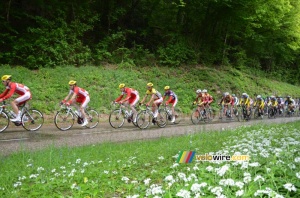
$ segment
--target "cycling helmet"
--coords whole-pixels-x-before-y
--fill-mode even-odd
[[[10,80],[11,79],[11,75],[6,75],[2,76],[1,80],[3,81],[6,80]]]
[[[292,97],[288,95],[287,97],[288,99]]]
[[[122,82],[119,86],[120,89],[125,87],[125,84],[123,83]]]
[[[262,98],[261,95],[257,95],[257,99],[261,99]]]
[[[202,90],[203,93],[207,93],[207,90],[205,89]]]
[[[235,97],[235,94],[232,94],[232,97]]]
[[[247,93],[243,93],[242,96],[244,98],[248,97],[247,96]]]
[[[166,86],[165,85],[164,90],[169,90],[170,88],[170,86]]]
[[[147,84],[148,87],[153,87],[153,83],[150,82],[148,83]]]
[[[70,82],[69,80],[69,85],[75,85],[76,83],[76,81],[72,80]]]
[[[197,95],[198,94],[202,92],[199,88],[198,90],[196,90]]]
[[[227,96],[229,95],[229,92],[226,92],[223,94],[225,98]]]
[[[271,100],[275,100],[276,99],[275,96],[271,96],[271,98],[270,96]]]

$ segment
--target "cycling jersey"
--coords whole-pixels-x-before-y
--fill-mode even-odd
[[[73,93],[77,95],[76,98],[76,102],[80,103],[84,103],[88,97],[88,101],[89,99],[89,93],[85,90],[84,89],[77,86],[74,86],[74,88],[70,90],[69,94],[73,94]]]
[[[124,102],[128,100],[129,104],[134,105],[138,102],[139,98],[139,94],[138,91],[132,88],[125,87],[121,94],[115,101],[116,102],[122,101],[121,100],[125,94],[126,95],[127,95],[125,99],[123,99]]]
[[[167,90],[164,95],[163,97],[163,101],[167,95],[169,98],[167,102],[166,100],[166,104],[171,103],[173,107],[176,106],[176,105],[178,101],[177,95],[172,91],[171,90]]]
[[[273,107],[277,107],[278,106],[278,102],[275,100],[270,100],[268,104],[269,107],[271,105]]]
[[[233,99],[234,105],[238,105],[239,104],[239,100],[238,97],[234,96],[236,97],[233,97]]]
[[[293,99],[288,100],[288,99],[283,103],[286,105],[295,105],[295,100]]]
[[[31,93],[28,87],[22,84],[13,82],[8,82],[10,83],[6,86],[6,90],[1,94],[0,93],[0,98],[4,100],[8,99],[15,93],[21,96],[19,97],[15,100],[19,105],[31,99]]]
[[[254,106],[258,106],[260,109],[264,108],[265,102],[263,99],[257,99],[254,104]]]
[[[156,90],[153,88],[152,87],[151,91],[147,90],[146,93],[148,95],[153,95],[154,97],[154,99],[161,99],[162,97],[161,93]]]
[[[205,103],[209,104],[213,102],[213,98],[210,94],[206,93],[202,95],[204,96],[203,97],[204,103]]]
[[[249,97],[245,98],[241,98],[240,103],[240,105],[244,105],[243,104],[249,107],[250,107],[251,101]]]

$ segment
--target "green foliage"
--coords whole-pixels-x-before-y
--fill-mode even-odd
[[[46,114],[53,114],[57,105],[68,93],[68,84],[69,80],[76,80],[79,86],[85,89],[90,93],[91,99],[90,106],[102,112],[108,113],[110,109],[110,103],[121,94],[117,86],[121,83],[125,83],[127,87],[132,87],[139,91],[140,97],[144,97],[146,90],[146,84],[150,82],[154,83],[154,88],[163,93],[163,88],[168,85],[176,93],[179,98],[178,106],[186,113],[189,114],[195,97],[195,90],[200,89],[207,89],[209,93],[213,96],[215,101],[212,105],[216,112],[219,108],[217,104],[221,97],[221,94],[226,91],[240,95],[245,91],[252,96],[255,94],[260,94],[265,96],[273,94],[284,96],[289,94],[293,97],[300,97],[300,92],[298,87],[285,83],[265,78],[265,73],[258,70],[247,69],[239,70],[230,67],[218,68],[211,68],[198,66],[179,68],[159,67],[147,66],[138,68],[125,64],[123,65],[87,66],[78,68],[73,66],[66,66],[53,68],[43,68],[33,71],[23,67],[11,67],[7,65],[2,65],[1,70],[3,74],[11,74],[14,81],[22,83],[28,86],[32,92],[33,98],[30,104]]]
[[[174,43],[170,43],[165,47],[159,47],[157,52],[159,57],[159,62],[163,65],[165,65],[177,67],[183,64],[195,64],[196,62],[196,55],[194,50],[188,47],[185,43],[181,42],[176,42],[173,44]]]

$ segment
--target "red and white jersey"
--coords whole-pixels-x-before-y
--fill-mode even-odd
[[[70,90],[70,94],[76,93],[74,94],[76,94],[78,98],[87,98],[85,97],[89,96],[89,94],[85,89],[75,86],[74,88]]]
[[[7,85],[9,86],[6,86],[6,90],[1,94],[0,95],[0,99],[1,97],[4,101],[5,100],[9,98],[15,93],[19,95],[23,95],[28,92],[30,92],[29,88],[26,86],[22,84],[13,82],[11,82]]]
[[[139,96],[139,95],[138,91],[132,88],[125,87],[124,90],[119,97],[115,100],[116,102],[120,101],[123,97],[125,95],[127,95],[125,99],[123,100],[125,101],[129,99],[130,98]]]

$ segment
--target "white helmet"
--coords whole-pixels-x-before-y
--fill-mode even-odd
[[[196,91],[197,94],[201,93],[201,90],[199,89],[197,90]]]
[[[229,92],[225,92],[224,95],[224,96],[228,96],[229,94]]]
[[[257,99],[261,99],[262,98],[261,95],[257,95]]]
[[[207,90],[205,89],[202,90],[203,93],[207,93]]]

